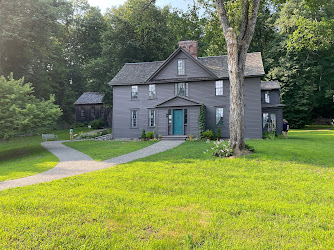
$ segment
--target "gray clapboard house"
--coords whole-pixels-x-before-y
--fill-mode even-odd
[[[184,41],[179,43],[179,47],[164,61],[136,63],[127,63],[109,83],[113,90],[113,118],[112,125],[114,138],[136,138],[140,137],[142,129],[149,131],[155,131],[163,136],[186,136],[190,134],[198,136],[198,118],[201,106],[204,102],[206,115],[206,129],[211,129],[215,131],[220,128],[223,137],[229,138],[229,86],[227,56],[197,57],[197,41]],[[262,59],[260,53],[248,53],[246,63],[244,92],[245,108],[245,138],[261,138],[264,129],[262,118],[261,93],[261,79],[264,74]],[[269,110],[273,107],[267,106]]]

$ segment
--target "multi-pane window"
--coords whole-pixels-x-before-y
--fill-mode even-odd
[[[156,85],[154,84],[150,84],[149,87],[149,99],[153,99],[156,98]]]
[[[133,128],[137,127],[137,110],[131,110],[131,127]]]
[[[81,118],[84,119],[85,119],[85,110],[83,107],[81,110]]]
[[[178,75],[185,75],[185,60],[183,59],[179,59],[178,62]]]
[[[156,123],[155,125],[155,110],[149,110],[149,127],[155,127]]]
[[[91,116],[94,117],[95,117],[95,107],[91,107]]]
[[[175,85],[174,94],[180,96],[188,96],[188,83],[175,83]]]
[[[133,85],[132,87],[131,85],[131,99],[137,99],[138,97],[138,86],[137,85]]]
[[[223,82],[221,79],[220,81],[216,81],[215,84],[215,95],[218,96],[223,95]]]
[[[223,124],[223,108],[216,108],[216,125],[218,126],[222,126]]]
[[[104,109],[103,105],[100,109],[100,116],[103,117],[104,115]]]
[[[269,113],[263,113],[263,128],[265,128],[269,122]]]
[[[269,91],[265,91],[265,103],[270,103],[270,98]]]

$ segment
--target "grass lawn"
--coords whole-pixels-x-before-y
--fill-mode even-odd
[[[105,160],[125,154],[136,151],[151,145],[157,141],[74,141],[72,142],[68,142],[62,143],[65,145],[75,149],[88,155],[97,161],[101,161]]]
[[[58,158],[51,153],[44,149],[40,144],[42,140],[41,135],[37,136],[19,137],[13,138],[8,141],[0,142],[0,182],[6,180],[14,179],[28,176],[43,172],[48,170],[54,167],[59,162]],[[58,136],[58,140],[69,140],[69,130],[61,130],[53,132]],[[88,128],[78,128],[77,131],[88,131]]]
[[[210,145],[203,142],[187,142],[174,149],[134,162],[95,172],[37,185],[1,191],[0,202],[0,248],[34,248],[52,249],[56,248],[121,249],[135,248],[156,249],[192,249],[196,248],[213,249],[229,248],[234,249],[334,249],[334,168],[333,164],[334,144],[334,130],[330,131],[291,131],[289,140],[251,140],[246,142],[255,146],[256,153],[240,159],[219,159],[203,153]]]

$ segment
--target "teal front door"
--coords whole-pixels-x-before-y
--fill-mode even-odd
[[[177,110],[173,110],[173,135],[183,135],[183,110],[181,109],[175,109]]]

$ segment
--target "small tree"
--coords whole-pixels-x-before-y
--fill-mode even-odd
[[[33,89],[30,83],[24,84],[24,79],[16,80],[13,79],[13,73],[7,79],[3,76],[0,76],[0,91],[1,95],[0,102],[0,139],[7,139],[16,133],[32,131],[32,129],[53,124],[61,115],[62,113],[58,105],[54,105],[55,98],[51,95],[49,100],[40,100],[32,95]]]
[[[204,103],[203,103],[200,108],[200,111],[198,121],[199,137],[202,138],[203,138],[203,133],[205,130],[205,107]]]

